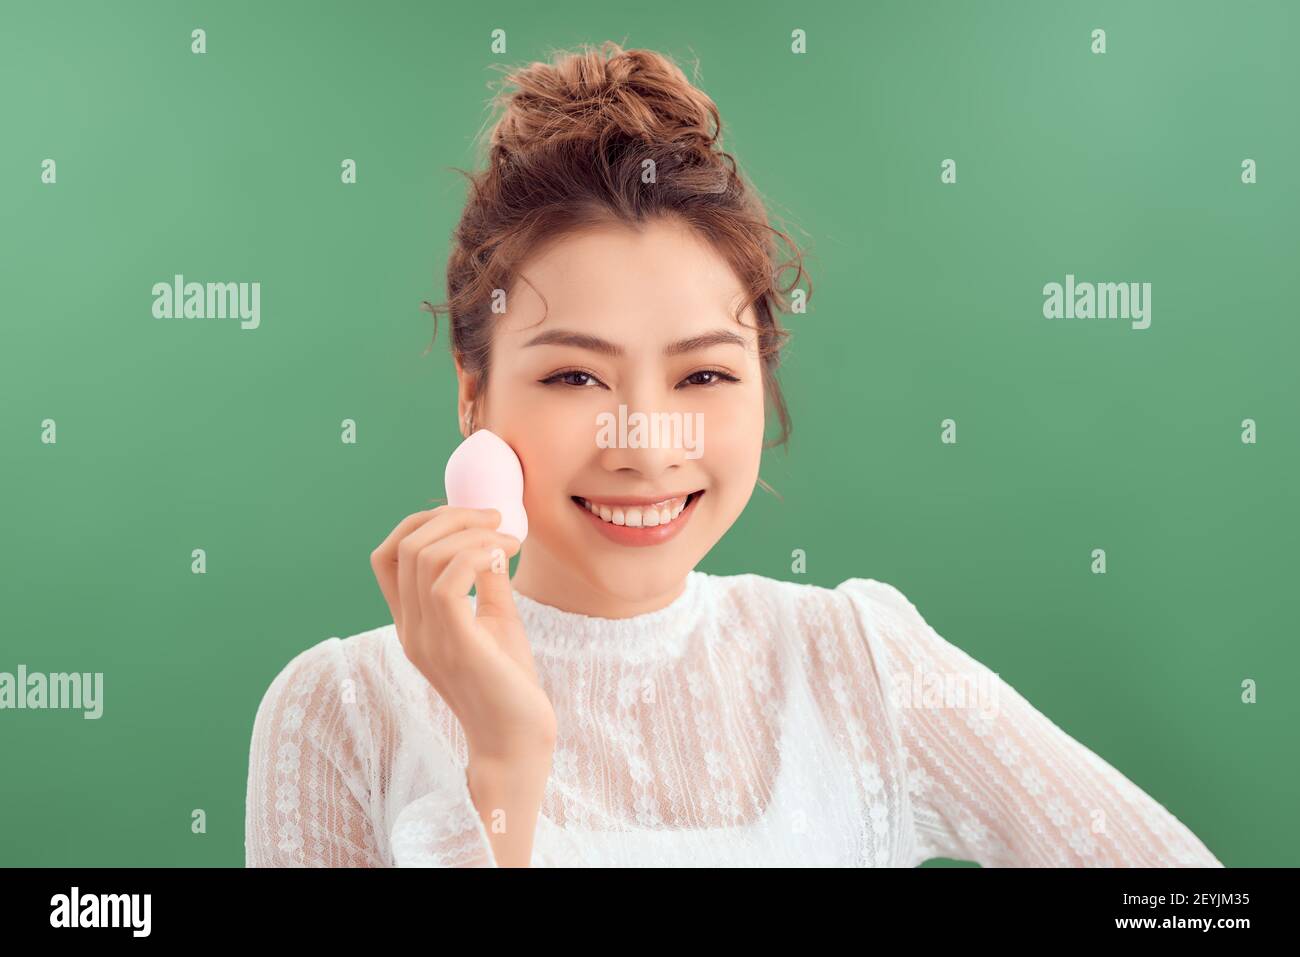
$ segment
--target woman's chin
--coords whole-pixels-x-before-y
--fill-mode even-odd
[[[570,559],[582,568],[581,574],[600,592],[632,604],[653,600],[679,587],[707,551],[698,554],[690,538],[682,537],[671,543],[655,548],[626,547],[605,543],[593,546],[589,544],[580,551],[569,552]]]

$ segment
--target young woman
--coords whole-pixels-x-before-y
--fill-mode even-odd
[[[777,232],[720,141],[716,106],[661,54],[609,45],[517,71],[458,229],[447,274],[462,434],[487,427],[517,451],[525,476],[526,544],[498,531],[496,511],[443,507],[410,515],[374,551],[371,562],[394,623],[304,650],[273,681],[256,716],[249,770],[246,847],[249,866],[694,866],[781,865],[913,866],[940,855],[995,866],[1222,865],[1171,813],[1044,716],[991,671],[936,634],[902,593],[879,580],[853,578],[832,589],[743,574],[718,577],[693,570],[744,510],[758,479],[769,400],[787,438],[790,425],[775,375],[784,336],[775,316],[804,272],[797,255],[774,270]],[[693,442],[602,441],[600,421],[623,413],[677,413],[700,426]],[[775,276],[793,263],[795,281],[778,289]],[[513,580],[503,557],[519,555]]]

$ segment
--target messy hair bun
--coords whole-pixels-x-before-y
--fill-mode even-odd
[[[534,63],[511,71],[492,104],[504,110],[490,131],[487,168],[467,174],[471,191],[456,231],[447,269],[447,303],[423,306],[435,316],[444,309],[450,315],[453,353],[482,389],[487,383],[492,333],[491,299],[494,289],[509,289],[523,261],[563,235],[594,225],[618,223],[634,226],[664,216],[677,217],[713,244],[739,277],[746,294],[734,317],[754,306],[765,390],[782,422],[778,445],[786,442],[790,432],[789,414],[775,374],[788,332],[779,326],[775,314],[789,310],[786,295],[803,279],[812,293],[800,252],[785,233],[769,225],[763,203],[720,144],[721,121],[717,107],[668,57],[650,50],[625,50],[610,40],[595,49],[557,54],[552,63]],[[777,286],[779,275],[788,268],[796,271],[787,286]],[[787,260],[778,263],[778,238],[792,252]],[[654,169],[653,182],[644,182],[644,170]]]

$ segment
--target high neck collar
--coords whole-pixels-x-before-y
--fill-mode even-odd
[[[632,663],[679,655],[704,612],[702,597],[706,583],[706,572],[688,571],[684,591],[668,605],[656,610],[625,618],[601,618],[562,610],[514,592],[515,603],[528,634],[530,645],[536,653],[559,657],[588,656],[613,657]]]

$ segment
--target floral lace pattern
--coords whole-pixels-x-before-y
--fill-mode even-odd
[[[562,611],[515,593],[542,682],[556,710],[559,735],[534,838],[532,866],[914,866],[931,857],[952,857],[991,866],[1222,866],[1194,834],[1157,801],[1042,714],[995,673],[935,633],[901,591],[873,579],[851,579],[832,589],[748,575],[718,576],[692,571],[681,595],[664,609],[626,619],[600,619]],[[275,676],[258,709],[252,734],[246,815],[247,866],[495,866],[488,829],[470,798],[465,773],[468,755],[460,723],[408,660],[391,623],[344,639],[330,638],[298,654]]]

